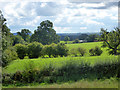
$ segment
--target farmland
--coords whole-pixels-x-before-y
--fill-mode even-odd
[[[64,68],[64,67],[68,67],[68,71],[65,72],[67,73],[71,72],[72,69],[77,68],[74,70],[76,70],[81,66],[83,66],[87,64],[86,68],[88,67],[93,67],[93,68],[97,66],[102,65],[103,68],[105,63],[106,66],[106,64],[111,65],[117,62],[118,62],[118,56],[110,55],[107,54],[106,48],[102,48],[103,52],[101,56],[90,56],[88,50],[89,52],[89,49],[94,47],[97,46],[101,47],[102,43],[103,42],[90,42],[92,43],[88,43],[70,44],[66,44],[69,49],[69,51],[73,48],[84,47],[87,51],[86,55],[82,57],[79,56],[75,57],[70,55],[66,57],[47,58],[43,58],[39,57],[40,58],[29,59],[26,57],[23,59],[18,59],[11,62],[7,67],[3,68],[3,73],[6,74],[13,74],[17,72],[18,71],[23,72],[27,70],[34,70],[41,71],[48,70],[51,66],[55,71],[60,70]],[[109,84],[107,80],[106,82],[107,77],[105,80],[105,81],[98,81],[100,80],[95,81],[97,78],[96,74],[91,75],[91,73],[88,73],[87,76],[86,76],[88,80],[89,81],[82,80],[85,79],[84,74],[79,75],[78,73],[74,74],[76,72],[73,72],[73,75],[68,78],[67,79],[66,76],[56,78],[57,81],[54,82],[58,83],[62,83],[61,85],[57,84],[52,84],[56,87],[65,87],[67,82],[68,87],[73,87],[77,87],[76,85],[83,83],[82,82],[87,84],[89,86],[84,85],[79,87],[85,87],[92,88],[94,83],[98,83],[98,85],[101,84],[101,86],[97,86],[97,85],[94,87],[110,87],[115,88],[117,83],[115,76],[113,79],[114,79],[113,82],[116,82],[111,86],[112,82],[111,78],[110,80],[111,84],[110,82]],[[52,85],[47,84],[48,82],[43,80],[45,84],[46,85],[39,84],[41,85],[37,84],[38,87],[52,87]],[[102,85],[103,83],[107,83],[108,84],[106,86]],[[68,82],[71,81],[75,83],[72,83],[72,86],[71,85],[71,83]],[[90,85],[89,79],[91,82],[91,80],[93,81]],[[15,87],[11,85],[7,87]],[[69,68],[73,68],[71,69],[69,71]],[[29,87],[33,87],[35,86],[31,86]],[[66,78],[65,80],[62,79]],[[76,77],[74,76],[75,74],[76,76]],[[23,84],[21,87],[23,86],[24,88]],[[84,69],[86,70],[88,69]],[[55,73],[56,75],[56,72]]]
[[[36,67],[42,67],[47,64],[51,63],[55,63],[52,65],[60,66],[58,65],[62,65],[62,63],[65,64],[63,63],[69,60],[85,61],[90,63],[93,64],[96,62],[101,62],[102,60],[102,62],[110,60],[113,60],[114,62],[114,59],[117,59],[117,56],[111,56],[113,55],[109,56],[111,55],[108,56],[108,51],[107,53],[106,48],[102,48],[103,52],[101,56],[92,56],[92,57],[90,56],[88,51],[89,51],[89,49],[94,47],[97,46],[101,47],[102,43],[103,42],[90,42],[92,43],[87,43],[71,44],[66,44],[69,49],[69,53],[71,49],[74,48],[82,47],[86,49],[87,49],[87,52],[85,56],[83,57],[72,57],[70,56],[66,57],[50,58],[44,58],[32,59],[28,59],[26,56],[26,59],[21,60],[19,59],[12,62],[11,63],[10,65],[6,67],[3,71],[4,72],[12,73],[13,71],[13,73],[18,70],[22,70],[24,69],[24,65],[25,67],[27,63],[28,65],[28,62],[34,62]]]

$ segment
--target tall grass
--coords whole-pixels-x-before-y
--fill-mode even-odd
[[[31,61],[25,60],[29,62],[30,63],[26,64],[28,66],[24,66],[23,64],[24,68],[23,71],[19,71],[19,70],[13,72],[15,73],[7,74],[9,73],[5,74],[4,72],[3,76],[4,76],[3,80],[3,84],[8,84],[10,80],[11,81],[10,83],[13,83],[13,85],[15,81],[25,83],[39,82],[40,83],[57,83],[61,82],[76,81],[83,79],[87,79],[86,78],[90,80],[100,79],[104,79],[113,77],[117,77],[117,69],[120,64],[120,62],[118,62],[118,58],[116,57],[111,57],[114,59],[107,58],[106,57],[102,63],[101,60],[99,57],[95,57],[97,58],[95,59],[92,58],[85,60],[85,58],[65,58],[64,56],[64,60],[62,60],[59,58],[55,58],[57,59],[51,60],[49,59],[45,61],[46,60],[41,61],[37,60],[36,61],[36,62],[32,60]],[[38,65],[39,66],[34,66],[37,61]],[[92,64],[90,60],[90,59],[93,59]],[[44,62],[41,64],[40,66],[40,62]],[[59,61],[61,60],[61,62]],[[9,65],[8,67],[10,67]],[[98,59],[99,58],[99,61]],[[39,61],[39,64],[38,62]],[[8,79],[9,78],[11,79]]]

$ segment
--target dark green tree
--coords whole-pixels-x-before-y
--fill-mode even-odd
[[[13,35],[11,36],[12,42],[13,47],[15,44],[20,44],[18,43],[22,44],[26,44],[26,43],[22,37],[18,35]]]
[[[89,36],[86,34],[83,34],[79,35],[79,40],[84,40]]]
[[[27,46],[23,44],[17,44],[15,45],[16,51],[17,53],[19,58],[22,59],[26,56],[27,52]]]
[[[108,47],[109,48],[108,51],[109,49],[109,54],[116,55],[120,54],[120,53],[117,52],[120,50],[118,47],[120,46],[120,29],[116,27],[115,30],[108,32],[106,28],[106,30],[102,28],[101,29],[101,40],[103,40],[103,47]]]
[[[79,39],[76,39],[72,42],[75,43],[79,43],[80,42]]]
[[[31,36],[31,40],[29,41],[33,42],[36,41],[42,43],[44,45],[54,43],[58,43],[59,42],[59,38],[60,38],[57,34],[56,36],[56,32],[53,28],[53,23],[48,20],[44,20],[46,21],[43,21],[39,24],[41,25],[37,27],[37,30],[35,30],[33,35]]]
[[[14,48],[10,47],[12,46],[12,42],[10,41],[12,41],[11,36],[13,34],[10,33],[10,29],[8,28],[6,23],[5,22],[6,20],[3,16],[1,10],[0,13],[0,44],[3,44],[1,45],[0,46],[1,46],[0,49],[0,58],[1,56],[1,52],[2,54],[2,66],[5,66],[9,64],[7,63],[9,63],[13,60],[17,59],[17,54]]]
[[[17,32],[17,34],[21,36],[24,40],[24,41],[29,42],[30,41],[30,37],[31,31],[27,29],[22,29],[21,32]]]
[[[29,58],[37,58],[42,55],[41,53],[43,46],[41,43],[35,42],[31,42],[33,43],[28,44],[27,53]]]
[[[89,36],[85,39],[89,42],[94,42],[95,39],[96,41],[98,36],[95,34],[89,34],[91,35],[87,35]]]
[[[67,35],[65,38],[64,36],[64,42],[65,40],[67,45],[67,41],[71,40],[70,39]]]

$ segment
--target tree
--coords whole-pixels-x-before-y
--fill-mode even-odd
[[[93,56],[100,56],[101,55],[103,51],[97,46],[95,48],[91,48],[89,51],[90,55]]]
[[[106,28],[106,30],[102,28],[101,29],[101,40],[103,40],[103,47],[108,47],[109,48],[108,51],[109,49],[109,54],[116,55],[120,54],[120,53],[117,52],[120,50],[119,48],[118,48],[120,44],[120,29],[116,27],[115,29],[114,27],[115,30],[108,32]]]
[[[43,47],[44,46],[40,43],[36,42],[33,42],[29,44],[28,45],[27,53],[29,58],[39,58],[37,57],[41,56],[41,51]]]
[[[7,47],[11,46],[12,42],[11,41],[10,34],[11,36],[10,30],[7,26],[5,22],[2,26],[2,46],[3,52]]]
[[[27,29],[22,29],[21,32],[17,32],[17,34],[21,36],[24,40],[24,41],[29,42],[30,41],[30,37],[31,31]]]
[[[83,34],[79,35],[79,40],[84,40],[89,36],[86,34]]]
[[[56,48],[56,55],[59,55],[61,57],[69,55],[68,54],[68,49],[64,43],[60,43],[58,44],[57,44],[55,48]]]
[[[19,58],[22,59],[26,56],[27,52],[27,47],[25,45],[21,44],[17,44],[15,45],[16,51],[17,53]]]
[[[84,56],[86,52],[86,49],[82,48],[83,47],[78,47],[77,51],[79,52],[80,56]]]
[[[12,61],[17,59],[18,57],[17,53],[15,49],[16,48],[10,47],[7,48],[7,50],[6,48],[2,54],[2,65],[3,67],[7,65]]]
[[[56,57],[56,48],[55,50],[56,44],[52,43],[54,44],[49,45],[45,45],[43,48],[42,53],[44,53],[44,55],[48,55],[49,57],[53,56]]]
[[[13,35],[11,36],[12,40],[12,45],[14,46],[16,44],[20,44],[18,43],[22,44],[25,44],[26,43],[22,37],[18,35]]]
[[[56,36],[56,32],[53,28],[53,23],[48,20],[44,20],[46,21],[43,21],[39,24],[41,25],[37,27],[37,30],[35,30],[33,35],[31,36],[31,40],[29,41],[34,42],[34,41],[42,43],[44,45],[54,43],[58,43],[59,42],[59,38],[60,38],[57,34]]]
[[[71,40],[70,39],[67,35],[65,38],[64,36],[64,42],[65,40],[67,44],[67,41]]]
[[[79,43],[80,42],[79,39],[76,39],[72,42],[75,43]]]
[[[98,36],[95,34],[89,34],[91,35],[87,35],[89,36],[85,39],[89,42],[94,42],[95,39],[96,41]]]

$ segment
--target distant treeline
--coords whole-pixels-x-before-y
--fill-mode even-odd
[[[94,40],[91,40],[91,41],[94,41],[95,39],[97,37],[101,34],[99,33],[56,33],[59,37],[60,35],[60,41],[64,41],[66,36],[68,36],[70,38],[69,41],[73,41],[77,39],[82,40],[87,40],[90,41],[90,40],[89,40],[88,40],[89,36],[94,35],[95,37],[95,38],[93,38]],[[19,35],[17,33],[13,33],[13,35]],[[30,33],[29,35],[31,36],[33,34]]]

